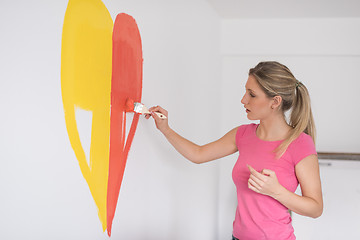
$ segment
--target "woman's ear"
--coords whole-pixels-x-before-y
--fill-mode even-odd
[[[279,108],[282,102],[282,97],[277,95],[278,96],[273,97],[273,102],[271,107],[272,109],[276,109]]]

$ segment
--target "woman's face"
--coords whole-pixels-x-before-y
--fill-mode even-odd
[[[240,103],[244,104],[245,109],[246,107],[247,116],[249,120],[262,120],[268,117],[272,113],[272,109],[271,107],[273,103],[273,100],[266,96],[265,92],[263,91],[257,82],[254,76],[250,75],[245,86],[246,90],[246,91]]]

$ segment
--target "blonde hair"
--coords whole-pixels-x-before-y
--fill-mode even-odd
[[[307,89],[304,84],[297,80],[287,67],[275,61],[270,61],[266,62],[260,62],[256,67],[249,69],[249,75],[254,76],[260,86],[268,97],[272,98],[279,95],[282,99],[280,107],[285,119],[285,113],[289,110],[291,110],[290,116],[287,122],[292,129],[289,135],[280,145],[275,151],[279,157],[284,153],[293,140],[294,140],[303,132],[311,136],[314,142],[316,133],[313,116],[311,109],[310,97]]]

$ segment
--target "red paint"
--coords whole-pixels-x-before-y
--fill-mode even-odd
[[[140,34],[135,20],[129,15],[123,13],[117,15],[114,25],[113,34],[113,49],[112,72],[111,95],[110,139],[109,172],[107,198],[107,227],[108,235],[111,236],[111,228],[115,212],[128,154],[135,133],[139,118],[139,114],[135,114],[127,138],[125,142],[126,118],[126,101],[128,98],[141,103],[142,81],[142,48]]]

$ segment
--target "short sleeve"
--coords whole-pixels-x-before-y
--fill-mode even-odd
[[[297,165],[300,161],[308,156],[313,155],[317,155],[317,154],[314,142],[313,143],[312,137],[304,133],[302,133],[295,141],[293,146],[292,147],[292,157],[294,165]]]
[[[242,137],[243,136],[245,131],[246,125],[243,125],[239,126],[237,130],[235,139],[237,147],[239,145],[239,141]]]
[[[250,133],[256,129],[257,125],[252,123],[253,124],[247,124],[239,126],[236,133],[236,145],[239,146],[240,141],[244,138],[248,136],[249,136]]]

